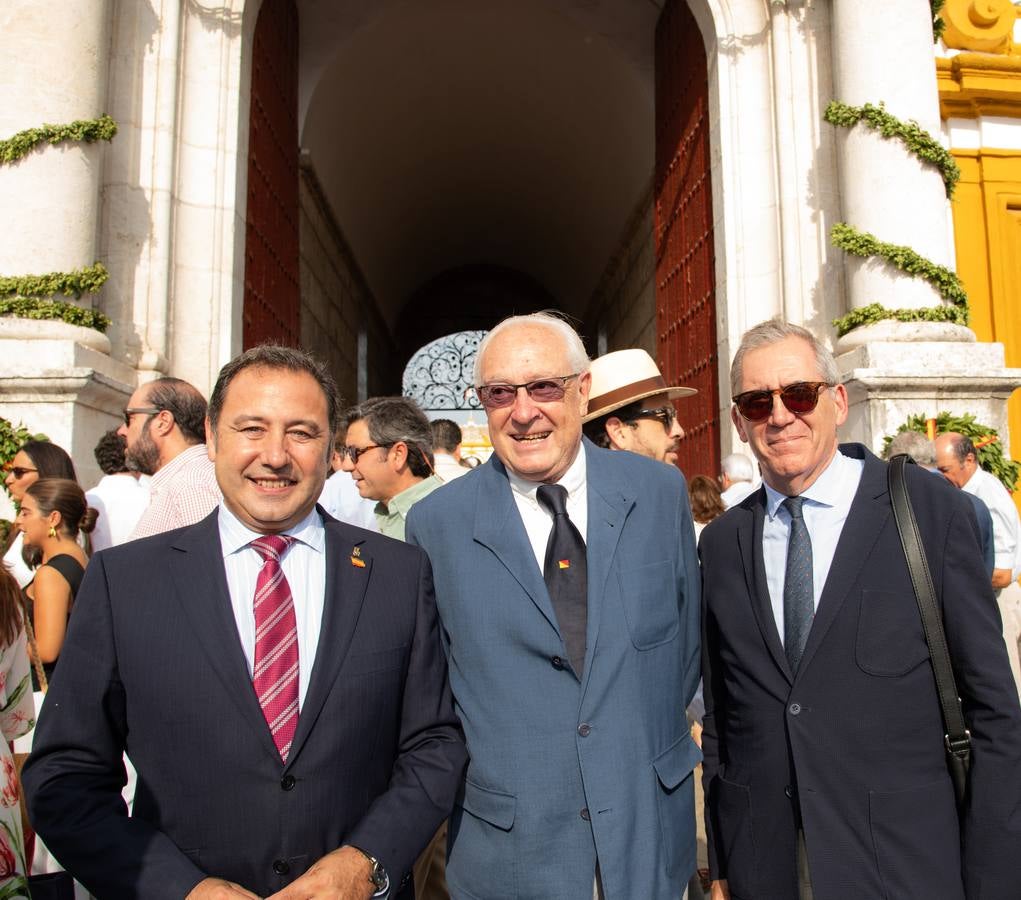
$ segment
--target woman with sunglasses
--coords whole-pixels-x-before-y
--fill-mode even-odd
[[[72,459],[61,447],[46,440],[32,440],[25,443],[17,452],[7,470],[5,484],[15,504],[20,505],[26,490],[37,481],[44,478],[56,478],[67,479],[78,482]],[[23,537],[16,521],[12,526],[3,552],[3,561],[22,589],[32,582],[35,567],[39,561],[37,551],[30,551],[26,557],[23,551]]]
[[[88,506],[83,492],[77,482],[67,479],[40,479],[28,488],[22,498],[17,521],[24,537],[25,547],[39,550],[41,562],[34,579],[25,592],[28,599],[29,618],[33,627],[37,653],[47,679],[52,675],[65,637],[68,619],[87,564],[87,557],[78,542],[79,531],[91,533],[97,518],[97,512]]]

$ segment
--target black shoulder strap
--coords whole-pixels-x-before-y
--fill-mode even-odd
[[[966,750],[970,743],[970,737],[965,725],[952,668],[944,631],[932,584],[930,573],[922,547],[915,517],[911,506],[904,475],[904,465],[912,459],[904,453],[891,458],[888,468],[888,482],[894,515],[914,589],[930,654],[946,732],[945,740],[948,752],[957,753]]]

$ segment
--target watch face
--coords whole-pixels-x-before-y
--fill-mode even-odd
[[[382,889],[387,883],[387,876],[385,871],[378,861],[374,861],[370,875],[370,879],[377,889]]]

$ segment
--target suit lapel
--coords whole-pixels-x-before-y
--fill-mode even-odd
[[[765,488],[761,488],[749,499],[752,506],[750,511],[742,504],[744,519],[738,529],[738,544],[745,574],[747,587],[756,620],[764,642],[775,663],[788,681],[793,682],[793,676],[778,632],[770,598],[762,551],[766,500]]]
[[[215,511],[197,525],[181,533],[172,546],[169,565],[177,599],[193,627],[199,645],[205,653],[210,666],[223,685],[225,692],[254,733],[260,745],[279,763],[280,757],[256,696],[238,633],[228,590],[219,535],[217,515]]]
[[[592,670],[592,660],[598,638],[603,602],[606,592],[606,584],[612,569],[617,548],[625,521],[635,502],[633,494],[625,493],[626,489],[614,490],[617,480],[613,474],[613,469],[605,465],[599,452],[588,452],[591,445],[586,440],[581,451],[586,453],[587,511],[586,559],[588,592],[585,675],[586,682]]]
[[[477,496],[487,498],[486,506],[477,505],[473,527],[473,539],[490,550],[518,583],[559,636],[557,621],[541,570],[537,565],[534,553],[512,495],[512,491],[503,466],[495,457],[479,471],[480,484]]]
[[[806,671],[808,666],[868,560],[891,513],[891,508],[886,498],[888,492],[885,464],[858,445],[842,445],[841,450],[847,456],[865,459],[861,480],[839,538],[799,667],[799,673]]]
[[[372,557],[360,550],[355,555],[354,548],[360,547],[364,539],[360,534],[323,514],[326,539],[326,574],[322,624],[309,684],[288,759],[289,767],[297,758],[319,715],[347,655],[364,600],[373,565]],[[365,565],[360,567],[351,561],[357,558]]]

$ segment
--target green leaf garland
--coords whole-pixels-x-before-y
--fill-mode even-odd
[[[19,160],[40,145],[46,143],[54,145],[66,142],[81,142],[90,143],[100,140],[110,141],[117,134],[117,125],[114,119],[108,115],[104,115],[97,119],[79,120],[59,125],[47,124],[22,131],[6,139],[0,140],[0,164],[10,164]]]

